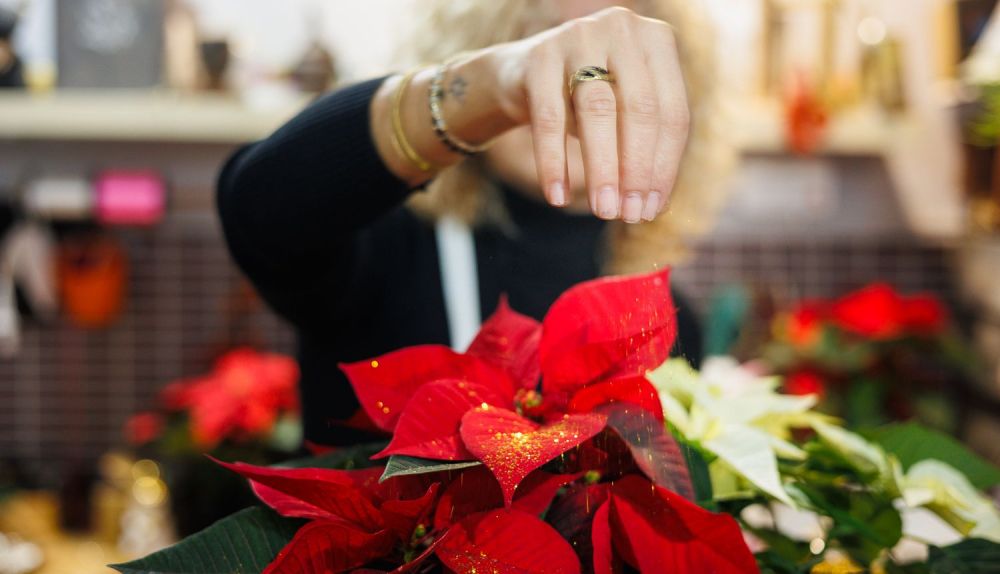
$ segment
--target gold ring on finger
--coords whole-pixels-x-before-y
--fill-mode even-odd
[[[615,83],[614,75],[605,68],[598,66],[585,66],[580,68],[571,75],[569,82],[569,87],[571,98],[577,86],[581,83],[595,81],[603,81],[611,84]]]

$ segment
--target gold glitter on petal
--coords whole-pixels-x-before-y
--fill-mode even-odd
[[[598,414],[568,415],[558,422],[545,426],[541,426],[506,409],[492,408],[488,410],[478,409],[464,416],[461,435],[468,449],[488,467],[497,479],[504,493],[506,506],[510,506],[516,488],[524,478],[534,470],[599,433],[604,427],[606,419]]]

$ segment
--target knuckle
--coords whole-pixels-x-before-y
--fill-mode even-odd
[[[633,116],[638,119],[651,119],[658,118],[660,114],[660,107],[659,98],[651,91],[645,90],[629,95],[625,100],[625,106],[623,111],[627,114]]]
[[[567,26],[565,30],[569,38],[579,40],[585,38],[591,34],[591,30],[599,21],[590,17],[585,17],[571,21]]]
[[[595,88],[591,92],[582,97],[581,109],[586,114],[593,117],[613,117],[616,113],[616,103],[612,95],[605,90],[599,90]]]
[[[555,105],[549,104],[543,104],[535,108],[532,113],[532,121],[539,132],[545,134],[557,134],[564,128],[565,122],[562,112]]]

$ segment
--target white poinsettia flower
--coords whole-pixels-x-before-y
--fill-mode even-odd
[[[903,476],[900,483],[903,501],[911,508],[924,507],[933,512],[964,535],[971,537],[986,539],[1000,543],[1000,513],[992,500],[980,493],[959,470],[943,462],[931,459],[917,462]]]
[[[810,425],[814,422],[828,420],[827,416],[809,411],[818,399],[814,396],[788,396],[777,392],[780,381],[773,377],[762,377],[740,365],[736,360],[728,357],[714,357],[706,361],[700,374],[681,359],[671,360],[646,375],[659,392],[667,420],[687,439],[698,442],[722,461],[724,466],[712,464],[713,477],[727,468],[760,490],[789,505],[794,506],[781,481],[777,463],[778,457],[801,460],[805,458],[805,453],[787,440],[792,428]]]

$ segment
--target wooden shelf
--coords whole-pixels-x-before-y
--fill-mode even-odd
[[[239,143],[258,139],[268,134],[290,118],[305,105],[306,99],[264,109],[253,109],[233,97],[218,95],[193,95],[158,92],[59,91],[51,94],[0,93],[0,139],[17,140],[101,141],[203,143]]]

